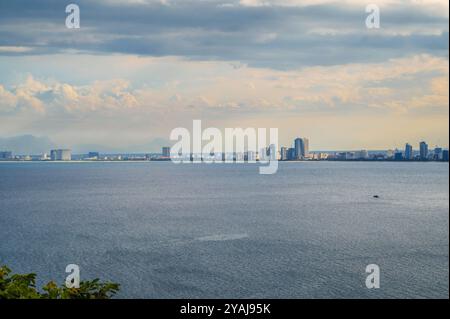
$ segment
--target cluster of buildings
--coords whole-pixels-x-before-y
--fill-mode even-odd
[[[50,151],[50,156],[46,153],[39,155],[15,155],[10,151],[0,151],[0,161],[15,161],[13,160],[22,161],[70,161],[72,158],[72,153],[70,149],[55,149]]]
[[[404,150],[370,151],[365,150],[338,152],[309,152],[309,139],[297,137],[293,142],[293,147],[281,147],[279,152],[274,144],[260,150],[259,152],[249,151],[243,153],[221,154],[215,155],[217,160],[254,161],[272,159],[276,158],[277,160],[284,161],[317,160],[352,161],[375,161],[379,160],[398,161],[443,161],[448,162],[449,158],[449,151],[438,146],[431,150],[425,141],[419,142],[418,149],[414,149],[412,145],[408,143],[405,146]],[[10,151],[0,151],[0,161],[69,161],[74,160],[97,161],[137,161],[160,160],[171,160],[171,147],[163,147],[161,154],[124,154],[102,155],[98,152],[90,152],[86,154],[78,155],[73,155],[71,149],[55,149],[50,151],[49,155],[45,154],[36,156],[32,155],[15,155]],[[201,154],[190,154],[190,160],[201,160]]]
[[[309,149],[309,140],[306,138],[296,138],[294,141],[294,147],[289,148],[287,147],[281,147],[279,157],[279,159],[283,161],[292,160],[300,160],[311,159],[312,157],[310,156]]]
[[[50,151],[50,160],[53,161],[70,161],[72,156],[71,151],[72,150],[66,149],[56,149]]]
[[[401,161],[449,161],[449,151],[437,146],[431,150],[426,142],[420,142],[417,150],[415,150],[411,144],[407,143],[404,150],[400,150],[374,151],[366,151],[366,150],[347,152],[336,152],[333,154],[328,154],[327,159],[330,160],[378,160]]]
[[[13,159],[13,155],[11,151],[0,151],[0,160],[11,160]]]
[[[81,161],[136,161],[151,160],[157,157],[156,155],[142,154],[101,154],[95,151],[93,152],[89,152],[86,154],[73,154],[71,149],[52,149],[49,153],[45,153],[40,155],[15,155],[10,151],[0,151],[0,161],[74,161],[72,160]]]
[[[290,148],[285,147],[281,147],[280,153],[278,152],[275,145],[271,143],[267,148],[262,148],[259,152],[251,151],[229,153],[209,154],[215,158],[215,160],[222,161],[228,160],[243,161],[253,161],[273,159],[282,160],[302,160],[310,158],[309,147],[309,140],[306,138],[297,138],[294,142],[294,147]],[[171,147],[162,147],[161,156],[155,159],[164,160],[170,160],[171,156]],[[190,160],[197,160],[201,161],[202,154],[190,154]]]
[[[273,144],[268,147],[257,152],[248,151],[243,153],[223,154],[217,154],[217,160],[221,160],[232,159],[238,161],[252,161],[264,159],[275,156],[277,160],[284,161],[317,160],[344,161],[442,161],[448,161],[449,155],[449,151],[439,147],[429,150],[427,142],[420,142],[418,150],[414,150],[410,144],[406,144],[404,152],[397,150],[371,151],[366,150],[335,152],[326,151],[320,152],[315,151],[311,152],[309,149],[309,142],[308,138],[299,138],[294,139],[293,147],[286,147],[282,146],[278,152]],[[170,147],[163,147],[161,155],[152,159],[158,160],[170,160]],[[201,154],[190,154],[190,160],[201,160]]]
[[[393,159],[399,161],[403,160],[406,161],[449,161],[449,151],[444,149],[440,147],[437,147],[430,151],[428,144],[424,141],[419,143],[419,147],[417,151],[413,149],[413,147],[411,144],[407,143],[403,152],[399,150],[396,150],[393,155]]]

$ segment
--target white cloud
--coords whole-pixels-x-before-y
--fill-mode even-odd
[[[249,123],[260,127],[272,125],[291,131],[299,126],[291,121],[296,117],[311,133],[316,130],[308,121],[328,123],[325,135],[341,130],[340,125],[365,118],[369,126],[392,124],[393,120],[401,116],[403,136],[418,134],[415,127],[406,126],[408,120],[418,123],[418,116],[427,128],[439,116],[439,126],[429,128],[436,140],[438,135],[446,136],[445,120],[448,124],[448,59],[426,55],[420,55],[411,57],[395,59],[382,63],[308,67],[295,70],[285,71],[244,66],[236,68],[229,62],[201,62],[170,58],[160,59],[157,64],[152,58],[144,58],[136,61],[140,73],[134,74],[139,80],[127,73],[125,77],[78,84],[29,76],[15,85],[0,84],[0,134],[21,134],[24,127],[38,135],[51,134],[66,136],[76,142],[77,132],[82,131],[89,143],[108,140],[126,143],[126,138],[143,139],[150,132],[165,138],[171,129],[198,117],[217,126],[243,127]],[[330,120],[329,115],[343,118],[334,124]],[[112,64],[107,58],[102,58],[106,64]]]
[[[17,98],[14,94],[7,90],[1,85],[0,86],[0,111],[10,111],[14,110],[17,104]]]
[[[2,109],[7,110],[27,107],[42,112],[56,109],[71,112],[83,112],[107,110],[142,109],[163,110],[183,110],[187,108],[242,108],[307,109],[311,111],[322,111],[329,107],[336,107],[337,111],[352,107],[364,111],[367,105],[379,108],[406,110],[416,107],[448,107],[448,93],[445,89],[448,82],[448,63],[446,59],[423,55],[407,58],[393,59],[386,63],[358,64],[312,67],[289,71],[244,67],[236,69],[226,62],[197,62],[169,59],[178,72],[167,77],[165,84],[157,88],[143,84],[138,87],[132,87],[130,80],[120,79],[95,81],[91,84],[77,85],[49,81],[37,80],[30,76],[23,82],[8,90],[2,86],[0,92],[2,99]],[[151,74],[160,66],[141,61],[143,72]]]
[[[30,47],[16,46],[0,46],[0,53],[23,53],[28,52],[33,50],[34,49]]]

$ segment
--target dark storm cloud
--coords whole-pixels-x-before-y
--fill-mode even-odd
[[[222,2],[212,1],[172,1],[167,5],[154,1],[147,4],[133,2],[103,1],[76,1],[81,10],[81,30],[69,30],[65,28],[65,6],[71,2],[53,0],[37,1],[0,1],[0,46],[31,48],[27,50],[0,51],[4,55],[45,54],[59,52],[63,50],[73,50],[102,53],[126,53],[153,56],[181,56],[189,59],[212,60],[237,60],[250,65],[278,68],[287,68],[305,65],[329,65],[356,62],[372,62],[400,56],[424,53],[444,56],[448,55],[448,18],[436,15],[430,10],[410,5],[393,5],[381,7],[382,29],[369,31],[365,26],[365,5],[345,5],[328,4],[297,7],[277,6],[241,6],[235,1]]]

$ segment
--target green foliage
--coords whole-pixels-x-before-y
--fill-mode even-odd
[[[102,283],[98,278],[91,281],[80,281],[80,288],[68,288],[64,285],[59,286],[54,282],[52,281],[48,283],[42,288],[43,292],[40,292],[36,287],[36,274],[11,274],[11,270],[5,266],[0,266],[0,299],[109,299],[119,291],[119,284],[108,282]]]

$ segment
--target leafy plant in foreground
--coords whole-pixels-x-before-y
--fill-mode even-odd
[[[36,274],[32,273],[28,274],[12,274],[11,270],[6,266],[0,266],[0,299],[109,299],[119,291],[120,284],[109,282],[100,282],[99,278],[89,281],[80,281],[80,288],[68,288],[64,285],[58,286],[55,282],[51,281],[42,288],[42,292],[39,291],[36,286]]]

